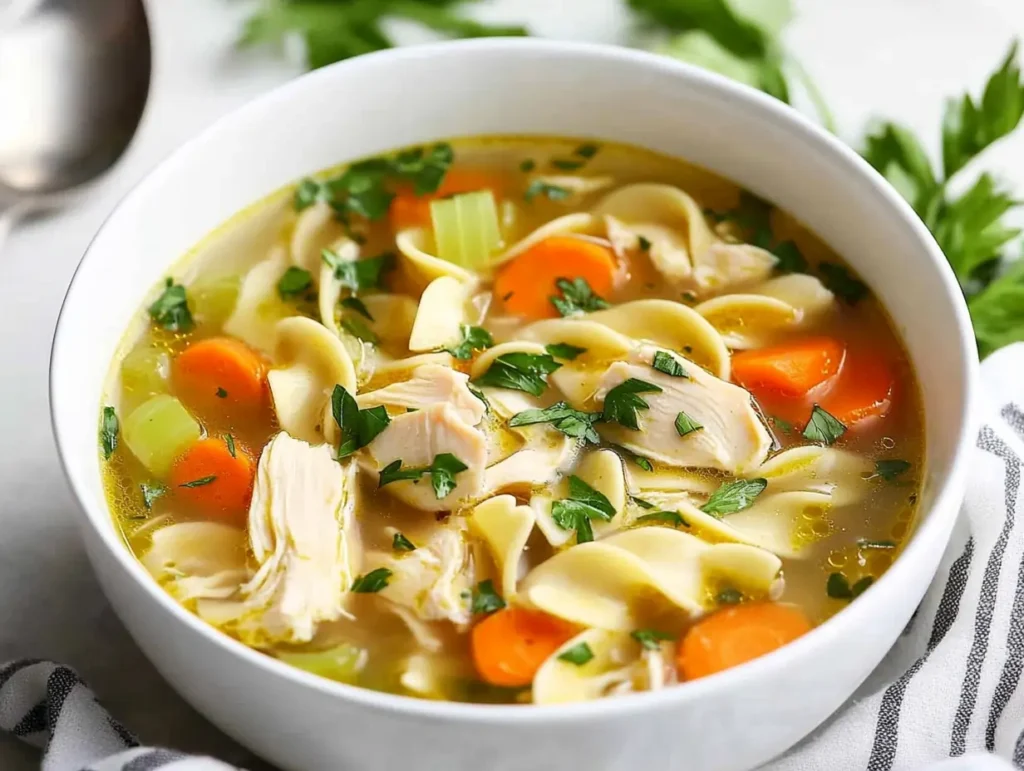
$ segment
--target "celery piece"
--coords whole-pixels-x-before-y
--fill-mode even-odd
[[[201,429],[199,424],[175,397],[164,394],[151,398],[131,412],[123,422],[123,437],[130,450],[151,473],[163,478],[169,471],[175,459],[190,445],[200,439]]]
[[[343,643],[335,647],[324,651],[308,652],[281,652],[276,655],[279,659],[288,664],[325,678],[351,684],[355,683],[366,661],[365,651],[358,647],[349,643]]]
[[[121,365],[121,377],[122,387],[133,396],[142,398],[166,392],[169,369],[169,357],[166,351],[160,350],[147,345],[141,345],[130,351],[123,359]]]
[[[451,198],[432,201],[430,205],[437,255],[442,259],[469,269],[485,267],[501,243],[497,209],[493,193],[486,190],[457,195]]]
[[[240,276],[222,276],[214,279],[201,280],[190,286],[188,291],[194,315],[201,323],[221,327],[231,315],[235,307],[240,290],[241,280]]]

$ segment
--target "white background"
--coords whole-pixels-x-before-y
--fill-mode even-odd
[[[166,154],[221,115],[298,73],[294,67],[261,54],[238,54],[231,47],[247,4],[225,0],[148,0],[154,37],[155,63],[150,102],[139,135],[120,165],[80,203],[54,216],[22,225],[0,253],[0,608],[0,662],[23,656],[56,658],[78,669],[106,704],[144,742],[215,754],[226,761],[263,768],[181,702],[134,646],[102,597],[78,540],[72,515],[74,505],[59,469],[49,425],[47,371],[51,336],[62,298],[88,240],[123,193]],[[1024,3],[1019,0],[795,0],[799,15],[786,36],[791,48],[813,75],[834,110],[843,138],[855,143],[871,116],[895,117],[915,129],[932,152],[937,149],[943,100],[969,87],[976,93],[1015,35],[1024,36]],[[623,43],[629,36],[629,19],[620,0],[498,0],[480,11],[485,18],[526,22],[535,33],[549,37]],[[986,156],[985,165],[1024,192],[1024,131]],[[0,770],[13,771],[38,767],[37,753],[0,737]]]

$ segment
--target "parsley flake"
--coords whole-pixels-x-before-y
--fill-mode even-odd
[[[663,391],[661,387],[645,381],[634,378],[629,378],[613,388],[606,394],[603,406],[603,421],[608,422],[614,422],[633,430],[639,430],[637,411],[649,409],[649,404],[637,394],[644,393],[659,393]]]
[[[522,391],[539,397],[547,387],[546,376],[562,366],[549,354],[531,354],[519,352],[500,355],[482,375],[475,380],[477,385],[512,389]]]
[[[146,509],[151,509],[155,501],[167,493],[167,487],[161,483],[157,482],[139,484],[143,499],[143,503]]]
[[[672,377],[685,378],[689,378],[688,374],[684,368],[673,355],[665,351],[657,351],[654,355],[651,366],[656,370]]]
[[[564,343],[553,343],[545,346],[545,350],[554,357],[570,361],[574,360],[584,353],[586,353],[588,349],[569,344]]]
[[[361,411],[354,397],[342,385],[335,385],[332,395],[332,416],[339,428],[340,440],[336,458],[342,460],[368,444],[389,425],[390,419],[384,406],[377,406]]]
[[[587,281],[581,277],[570,280],[563,277],[556,280],[556,287],[561,291],[561,296],[553,295],[549,298],[562,317],[609,308],[609,303],[594,292]]]
[[[478,583],[476,587],[472,590],[471,611],[474,614],[490,614],[506,607],[506,602],[496,590],[491,579],[487,579]]]
[[[652,629],[641,629],[632,631],[631,635],[645,650],[659,650],[661,641],[672,641],[676,639],[676,636],[671,634]]]
[[[594,428],[594,423],[601,417],[599,413],[585,413],[570,407],[564,402],[559,402],[549,407],[542,409],[531,409],[518,413],[509,420],[508,425],[513,427],[543,423],[550,423],[552,427],[570,437],[581,439],[593,444],[599,444],[601,439]]]
[[[719,518],[724,515],[740,512],[750,507],[767,486],[767,480],[763,478],[754,478],[752,479],[740,479],[722,484],[710,497],[701,510],[706,513]]]
[[[564,651],[558,655],[557,659],[577,666],[581,666],[589,662],[594,658],[594,654],[589,645],[585,642],[580,642]]]
[[[374,319],[363,301],[357,297],[352,296],[341,299],[341,305],[345,308],[353,310],[372,322]]]
[[[211,484],[216,481],[217,477],[216,475],[211,475],[180,484],[179,487],[186,488],[195,488],[205,486]]]
[[[852,306],[866,297],[869,293],[868,286],[858,279],[845,267],[836,263],[823,262],[819,266],[823,284],[838,297]]]
[[[376,593],[387,587],[390,579],[393,573],[390,569],[381,567],[359,576],[354,579],[350,590],[355,593]]]
[[[277,290],[280,297],[286,300],[294,298],[306,292],[312,285],[313,281],[311,273],[307,270],[296,266],[289,266],[277,282]]]
[[[424,467],[402,468],[402,463],[400,459],[391,462],[380,471],[379,476],[378,488],[394,482],[408,480],[417,481],[425,474],[429,474],[435,495],[438,500],[445,498],[456,486],[456,475],[468,469],[467,465],[450,453],[441,453],[436,456],[430,466]]]
[[[682,527],[691,528],[690,524],[682,515],[675,511],[661,510],[642,515],[636,518],[636,522],[666,523],[675,528]]]
[[[593,541],[592,519],[610,521],[615,515],[615,510],[607,497],[577,476],[572,475],[568,478],[569,498],[554,501],[551,506],[552,518],[563,530],[575,530],[578,544]]]
[[[373,345],[379,345],[381,341],[379,337],[364,320],[356,316],[347,316],[341,319],[340,326],[346,331],[354,337],[360,340]]]
[[[110,406],[105,406],[102,411],[101,425],[99,434],[101,449],[105,460],[109,460],[115,450],[118,446],[119,440],[120,423],[114,407]]]
[[[154,323],[166,330],[173,332],[188,332],[195,326],[192,314],[189,308],[185,287],[179,284],[175,284],[171,278],[167,278],[164,290],[154,303],[148,307],[148,312]]]
[[[329,249],[323,249],[321,255],[323,262],[333,270],[335,278],[343,288],[356,292],[382,288],[383,276],[395,266],[397,259],[395,253],[387,252],[375,257],[356,260],[345,260]]]
[[[542,195],[552,201],[563,201],[567,199],[571,196],[571,191],[567,188],[545,182],[542,180],[535,180],[530,183],[524,195],[525,201],[530,202]]]
[[[494,341],[489,331],[481,327],[466,325],[461,325],[462,338],[459,344],[452,348],[446,349],[454,358],[461,360],[468,360],[472,358],[474,351],[487,349],[494,345]]]
[[[851,600],[857,598],[873,584],[874,578],[870,576],[866,576],[860,579],[851,586],[847,578],[842,573],[831,573],[828,577],[826,584],[826,592],[830,598],[837,599]]]
[[[912,465],[910,462],[900,459],[884,459],[875,461],[875,474],[885,481],[892,481],[910,469]]]
[[[694,432],[702,430],[704,426],[698,423],[684,412],[680,411],[676,417],[674,423],[676,430],[680,437],[684,437]]]
[[[403,534],[400,532],[395,532],[393,536],[392,547],[393,550],[403,552],[415,551],[417,547]]]
[[[814,404],[811,416],[802,434],[807,441],[823,444],[827,446],[831,445],[841,437],[847,430],[845,425],[818,405]]]
[[[225,442],[229,452],[232,458],[237,458],[235,440],[231,434],[227,434],[225,437]]]

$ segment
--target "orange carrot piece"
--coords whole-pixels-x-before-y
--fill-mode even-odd
[[[804,397],[811,391],[831,379],[839,372],[844,360],[845,346],[840,341],[826,337],[813,337],[772,347],[740,352],[732,356],[733,380],[757,396],[772,395],[787,397]]]
[[[572,279],[584,278],[596,294],[605,299],[613,289],[616,271],[616,260],[613,250],[608,246],[593,240],[575,236],[553,236],[537,243],[515,257],[500,270],[494,284],[494,295],[501,300],[504,308],[510,314],[531,319],[553,318],[558,314],[550,298],[561,294],[555,282],[560,278]]]
[[[431,223],[430,202],[437,199],[458,194],[490,189],[494,194],[496,200],[500,198],[504,186],[503,181],[492,173],[477,169],[455,169],[447,172],[438,189],[434,193],[418,196],[409,188],[400,189],[392,200],[389,211],[389,218],[392,229],[397,231],[411,227],[429,227]]]
[[[803,613],[792,606],[774,603],[742,604],[719,611],[700,621],[690,628],[679,647],[677,661],[680,678],[691,680],[710,675],[755,659],[793,641],[811,629],[811,624]]]
[[[218,412],[232,411],[236,408],[253,413],[266,405],[268,396],[266,365],[260,354],[242,342],[231,338],[219,337],[202,340],[192,344],[175,358],[173,365],[173,383],[180,397],[186,402],[200,409],[209,409]]]
[[[895,377],[888,363],[876,355],[861,351],[850,352],[839,378],[831,390],[821,401],[821,407],[845,425],[851,427],[864,420],[873,417],[882,417],[887,414],[892,405],[895,386]]]
[[[174,463],[170,475],[170,480],[177,498],[203,516],[231,524],[244,525],[252,495],[255,472],[255,465],[250,457],[241,447],[235,446],[233,455],[228,444],[220,438],[208,438],[195,443]]]
[[[492,614],[474,627],[471,634],[472,655],[479,676],[489,684],[506,687],[520,687],[529,685],[543,662],[577,633],[575,627],[562,620],[543,612],[516,607],[510,607]]]

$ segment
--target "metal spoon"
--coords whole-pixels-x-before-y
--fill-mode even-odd
[[[150,35],[142,0],[0,0],[0,245],[16,220],[30,211],[59,204],[70,194],[108,169],[125,151],[139,124],[148,95],[151,69]]]

